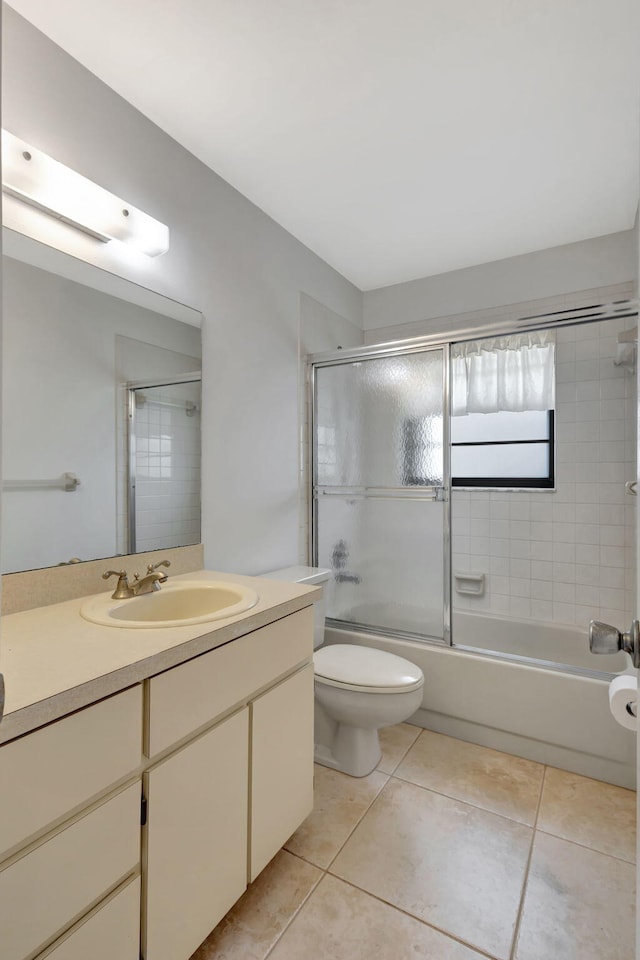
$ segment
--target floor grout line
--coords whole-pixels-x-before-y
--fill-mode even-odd
[[[479,806],[471,801],[452,796],[434,789],[415,782],[391,775],[389,779],[417,788],[452,801],[463,804],[481,812],[510,822],[526,828],[531,831],[535,830],[534,824],[514,819],[505,814]]]
[[[348,835],[335,854],[324,869],[328,871],[353,835],[355,831],[381,795],[392,777],[386,774],[380,774],[386,777],[386,779],[359,818],[354,824]],[[373,770],[372,773],[377,771]]]
[[[534,829],[533,823],[524,820],[520,820],[505,813],[500,813],[487,807],[482,806],[470,800],[455,796],[449,793],[446,793],[405,778],[394,775],[390,777],[397,780],[402,783],[405,783],[422,788],[451,800],[466,804],[486,813],[494,815],[526,827],[530,829]]]
[[[272,953],[286,932],[317,889],[319,885],[327,874],[326,870],[321,869],[321,874],[314,883],[311,888],[290,917],[272,944],[263,956],[262,960],[266,960]],[[306,863],[309,861],[304,861],[303,858],[297,858]],[[294,853],[290,855],[296,856]]]
[[[636,861],[627,859],[621,856],[605,852],[595,847],[589,845],[560,835],[537,827],[536,833],[551,837],[600,855],[634,867],[636,866]]]
[[[386,776],[395,776],[397,770],[419,738],[416,739],[407,749],[394,766],[392,771],[388,771],[382,770],[379,766],[375,768],[378,772],[388,775]]]
[[[360,887],[357,884],[327,870],[327,875],[335,879],[360,892],[395,911],[445,936],[449,939],[471,949],[483,957],[488,958],[488,960],[499,960],[496,955],[491,953],[469,941],[464,940],[447,930],[421,918],[401,907],[368,890]]]
[[[539,817],[547,771],[548,767],[545,764],[540,785],[540,789],[533,826],[530,848],[524,873],[522,888],[519,906],[514,927],[514,931],[510,955],[510,960],[515,960],[516,951],[518,943],[521,923],[528,886],[530,868],[532,860],[534,844],[537,833],[537,825]]]

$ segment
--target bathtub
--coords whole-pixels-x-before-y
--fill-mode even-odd
[[[325,634],[326,642],[366,645],[401,655],[419,665],[425,675],[423,704],[408,722],[431,730],[626,787],[635,788],[636,760],[636,735],[615,723],[608,707],[608,682],[618,673],[629,671],[629,658],[622,653],[609,657],[596,657],[588,651],[586,628],[514,620],[504,617],[456,611],[452,623],[453,646],[368,633],[329,621]]]

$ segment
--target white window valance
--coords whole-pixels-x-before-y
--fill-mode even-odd
[[[452,416],[460,416],[475,413],[515,412],[553,409],[555,404],[555,335],[553,331],[536,331],[495,338],[461,343],[452,345]]]

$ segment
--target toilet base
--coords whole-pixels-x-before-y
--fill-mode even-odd
[[[356,690],[323,683],[316,678],[315,687],[315,728],[314,737],[316,762],[355,777],[364,777],[371,773],[380,762],[381,754],[379,739],[379,729],[406,721],[422,704],[422,687],[405,692],[377,693],[366,690]]]
[[[316,763],[339,771],[357,778],[365,777],[376,768],[382,756],[377,729],[364,729],[338,724],[333,737],[331,748],[323,744],[315,743],[314,759]]]

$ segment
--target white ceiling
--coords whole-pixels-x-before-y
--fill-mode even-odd
[[[360,288],[369,289],[627,229],[633,225],[638,196],[639,169],[640,4],[632,0],[136,0],[12,0],[9,4]]]

